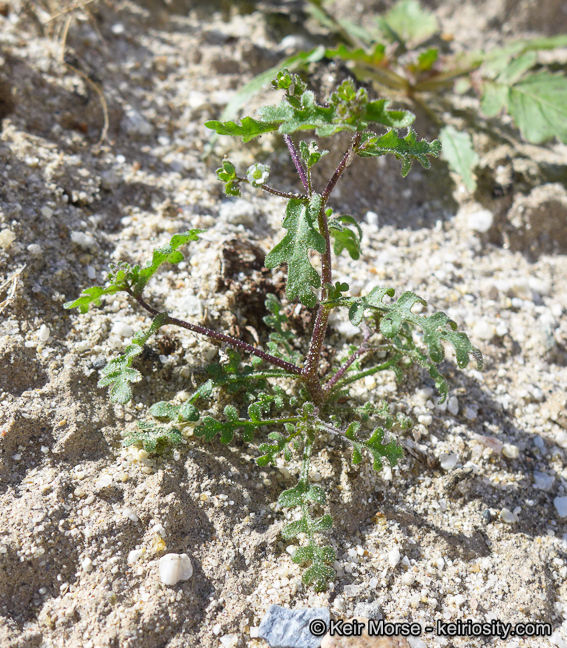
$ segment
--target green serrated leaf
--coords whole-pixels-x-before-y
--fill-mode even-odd
[[[162,401],[154,404],[149,410],[150,414],[156,418],[160,419],[173,420],[177,420],[179,414],[180,406],[175,406],[168,402]]]
[[[459,131],[451,125],[443,127],[440,133],[440,138],[443,149],[442,156],[448,163],[450,168],[461,177],[467,189],[472,193],[476,188],[476,181],[473,174],[473,170],[478,163],[479,159],[478,155],[474,150],[471,137],[468,133]]]
[[[288,274],[286,292],[288,299],[298,298],[305,305],[309,307],[315,307],[318,302],[311,288],[319,288],[321,284],[320,276],[310,263],[309,256],[309,248],[323,254],[326,248],[324,237],[316,229],[317,218],[321,205],[321,195],[313,194],[308,204],[302,201],[294,199],[289,200],[283,225],[288,232],[282,241],[271,250],[266,257],[264,265],[268,268],[273,268],[283,263],[288,263]]]
[[[220,135],[227,135],[237,137],[241,137],[244,143],[245,143],[258,136],[279,129],[280,121],[257,120],[251,117],[244,117],[239,125],[233,121],[229,121],[221,122],[216,120],[212,120],[205,122],[205,126],[213,130]]]
[[[424,42],[437,33],[438,29],[437,19],[433,13],[422,8],[419,0],[400,0],[382,17],[378,18],[378,26],[384,37],[409,47],[414,47]]]
[[[382,469],[382,458],[386,457],[391,466],[395,466],[397,462],[403,455],[403,450],[395,441],[391,441],[386,444],[383,443],[385,432],[381,428],[377,428],[369,439],[363,442],[366,449],[372,454],[373,460],[373,467],[376,472]]]
[[[131,363],[134,358],[142,352],[143,346],[149,338],[152,335],[162,326],[167,322],[167,313],[160,313],[154,319],[148,331],[144,332],[141,331],[135,334],[132,340],[132,344],[127,347],[122,355],[108,363],[101,371],[101,378],[98,383],[98,387],[110,386],[110,397],[111,401],[124,404],[130,401],[132,397],[132,391],[129,384],[139,382],[142,378],[141,373],[134,369],[130,368]]]
[[[189,242],[198,240],[198,236],[205,230],[197,229],[193,229],[173,236],[169,244],[154,251],[151,263],[146,266],[139,271],[139,276],[133,287],[134,296],[139,296],[145,286],[162,264],[168,262],[174,264],[178,264],[184,259],[184,255],[177,249]]]
[[[283,508],[300,506],[304,501],[304,495],[309,487],[308,483],[300,481],[296,486],[281,493],[278,499],[278,504]]]
[[[329,231],[334,240],[334,251],[338,256],[345,248],[353,260],[357,260],[360,256],[360,244],[362,237],[362,231],[356,220],[352,216],[344,215],[333,219],[328,222]],[[349,228],[344,226],[343,223],[351,224],[355,226],[356,232]]]
[[[405,178],[411,167],[411,160],[416,159],[425,169],[430,167],[429,156],[438,157],[441,151],[441,144],[437,139],[430,143],[424,139],[418,141],[414,130],[410,126],[406,137],[400,138],[394,129],[379,137],[371,133],[364,133],[357,153],[360,157],[376,157],[388,154],[392,154],[402,161],[402,174]]]
[[[337,49],[326,49],[325,54],[326,58],[340,58],[346,61],[361,62],[373,66],[378,66],[385,60],[385,46],[382,44],[377,44],[371,52],[368,52],[361,48],[355,49],[349,49],[344,44],[340,44]]]
[[[277,130],[284,135],[303,130],[315,131],[318,136],[327,137],[342,131],[364,131],[370,122],[375,122],[391,128],[403,128],[412,123],[415,117],[411,112],[403,110],[388,110],[388,100],[369,101],[367,91],[362,88],[356,90],[351,80],[347,79],[331,96],[327,105],[321,105],[316,102],[313,92],[305,91],[298,94],[290,88],[286,89],[286,95],[278,105],[263,107],[258,112],[259,119],[245,117],[239,125],[233,121],[210,121],[205,124],[219,134],[242,137],[245,142],[263,133]],[[288,71],[284,69],[279,74],[286,76]]]
[[[111,285],[105,288],[95,286],[83,290],[79,298],[74,301],[69,301],[62,306],[66,309],[78,308],[80,313],[84,314],[84,313],[88,312],[90,306],[93,305],[99,306],[101,302],[102,297],[106,295],[112,295],[118,292],[126,289],[125,284],[120,284],[116,285]]]
[[[123,440],[122,445],[127,447],[136,443],[142,443],[143,448],[148,452],[162,452],[166,447],[179,445],[183,438],[182,433],[177,428],[160,426],[150,422],[140,421],[138,424],[138,430],[130,431]]]
[[[309,531],[309,527],[305,518],[301,518],[301,519],[286,525],[282,528],[281,534],[284,539],[289,540],[295,538],[298,534],[302,533],[306,533]]]
[[[534,144],[540,144],[556,137],[562,144],[567,144],[567,77],[563,74],[553,74],[547,71],[543,71],[535,74],[529,75],[510,87],[507,97],[507,109],[526,140]]]

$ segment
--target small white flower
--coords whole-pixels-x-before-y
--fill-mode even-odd
[[[247,171],[247,179],[250,184],[255,187],[259,187],[265,183],[269,176],[269,167],[259,163],[250,166]]]

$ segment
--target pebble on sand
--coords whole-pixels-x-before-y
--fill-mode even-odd
[[[319,648],[321,644],[321,638],[312,634],[310,630],[310,623],[317,619],[328,626],[330,619],[330,614],[328,608],[305,608],[292,610],[274,604],[269,607],[260,625],[258,636],[268,642],[271,648]]]
[[[176,585],[179,581],[190,579],[193,573],[193,568],[188,554],[175,554],[171,553],[162,557],[159,562],[159,571],[161,583],[171,586]]]

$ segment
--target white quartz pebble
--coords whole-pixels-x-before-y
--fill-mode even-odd
[[[180,581],[189,579],[193,573],[193,568],[188,554],[175,554],[171,553],[162,557],[159,562],[160,581],[166,585],[172,586],[176,584]]]
[[[401,559],[401,555],[399,550],[397,549],[392,549],[388,554],[388,561],[391,567],[396,567],[400,561]]]
[[[124,338],[131,337],[133,334],[133,328],[128,324],[119,321],[115,322],[112,328],[112,333]]]
[[[39,341],[44,343],[47,342],[50,336],[50,330],[48,326],[44,324],[43,323],[38,331],[38,337]]]

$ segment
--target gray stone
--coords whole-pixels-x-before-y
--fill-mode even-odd
[[[320,648],[322,636],[314,636],[310,631],[309,626],[310,622],[316,619],[321,620],[328,626],[330,619],[330,611],[326,608],[305,608],[293,610],[276,605],[271,605],[261,622],[258,636],[268,642],[271,648]]]
[[[356,605],[354,612],[354,617],[362,617],[378,621],[383,618],[382,610],[378,602],[364,603],[361,602]]]

